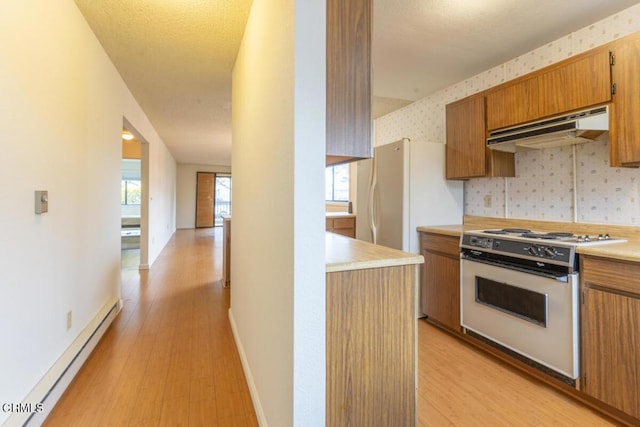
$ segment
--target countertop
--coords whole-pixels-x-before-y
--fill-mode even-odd
[[[429,226],[421,226],[417,227],[417,231],[422,232],[426,232],[439,234],[458,237],[462,234],[462,232],[466,227],[458,223],[458,225],[451,225]]]
[[[640,241],[635,233],[637,232],[636,227],[612,226],[608,226],[615,231],[615,235],[626,238],[628,242],[584,247],[577,248],[577,253],[581,254],[601,257],[636,262],[640,262]],[[474,219],[474,223],[469,225],[457,225],[423,226],[417,227],[417,231],[434,233],[451,236],[459,237],[464,230],[470,230],[486,228],[518,227],[520,222],[522,227],[529,228],[535,228],[536,222],[523,220],[522,222],[513,219],[505,220],[504,224],[500,224],[499,219],[492,219],[483,227],[480,219]],[[590,224],[558,223],[556,229],[570,231],[576,233],[584,232],[584,227],[588,227]],[[543,229],[549,229],[551,222],[545,222]],[[572,227],[581,227],[575,232]],[[627,228],[630,234],[626,234]],[[605,228],[606,225],[599,225]]]
[[[595,256],[615,259],[636,262],[640,262],[640,241],[635,240],[631,240],[623,243],[610,244],[585,247],[580,247],[577,249],[577,253],[585,255]]]
[[[344,212],[326,212],[326,218],[349,218],[356,217],[356,215],[352,213]]]
[[[373,268],[377,268],[416,264],[423,264],[424,258],[420,255],[406,252],[370,243],[329,232],[326,232],[326,273]]]

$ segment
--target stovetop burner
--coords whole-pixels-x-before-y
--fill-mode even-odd
[[[576,265],[576,247],[624,242],[624,239],[614,238],[608,234],[576,235],[566,232],[557,232],[535,231],[519,228],[506,228],[500,229],[465,231],[461,239],[461,248],[485,251],[503,256],[533,260],[543,260],[547,263],[572,266]]]
[[[550,232],[545,234],[552,236],[564,238],[569,238],[575,236],[571,233],[565,232]]]
[[[515,233],[522,234],[531,233],[531,230],[527,229],[519,228],[505,228],[501,230],[507,233]]]
[[[534,232],[530,233],[525,233],[521,234],[521,237],[526,238],[540,239],[549,240],[554,240],[559,238],[553,235],[548,234],[532,233]]]
[[[505,228],[503,229],[496,229],[484,230],[485,233],[502,235],[509,234],[520,234],[529,233],[532,231],[528,229],[514,228]]]

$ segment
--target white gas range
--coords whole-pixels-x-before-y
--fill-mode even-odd
[[[625,242],[608,234],[591,236],[557,232],[541,232],[524,229],[509,228],[467,231],[461,235],[461,324],[467,333],[513,355],[563,381],[573,385],[579,374],[578,319],[578,258],[576,247]]]

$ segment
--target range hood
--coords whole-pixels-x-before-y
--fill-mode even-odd
[[[606,138],[608,134],[609,120],[607,106],[573,113],[513,127],[492,131],[487,139],[487,146],[491,149],[502,151],[513,152],[531,149],[539,149],[578,144]]]

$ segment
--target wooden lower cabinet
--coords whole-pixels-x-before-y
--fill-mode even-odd
[[[354,215],[350,217],[326,217],[326,231],[328,231],[343,235],[348,237],[355,238],[356,230],[356,219]]]
[[[420,240],[421,252],[426,262],[422,266],[421,278],[420,307],[422,312],[431,320],[456,332],[460,332],[460,280],[459,237],[442,235],[422,232]]]
[[[581,379],[583,392],[636,419],[636,424],[640,423],[640,264],[594,257],[583,256],[581,260],[582,265],[581,280],[583,303],[581,307]]]
[[[416,426],[416,322],[414,306],[414,287],[416,276],[416,264],[328,273],[326,283],[326,406],[326,426]]]

